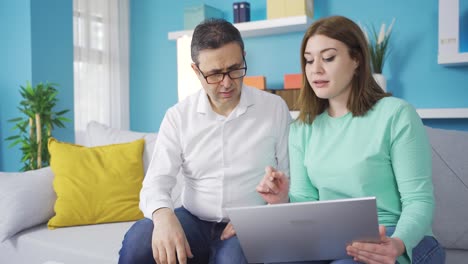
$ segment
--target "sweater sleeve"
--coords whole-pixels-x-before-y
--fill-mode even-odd
[[[434,203],[432,179],[431,152],[427,134],[420,118],[414,108],[408,104],[403,104],[397,112],[392,121],[391,136],[391,154],[392,165],[401,199],[402,211],[394,233],[391,237],[398,237],[404,242],[406,249],[406,257],[411,261],[413,249],[428,232],[431,228],[433,215]]]
[[[281,99],[279,104],[281,104],[276,108],[277,112],[276,116],[278,121],[278,138],[277,143],[275,148],[277,164],[277,169],[283,172],[287,175],[290,175],[289,167],[288,146],[288,137],[290,128],[291,120],[291,116],[288,107],[285,102],[285,101]]]
[[[298,121],[294,121],[291,125],[289,136],[289,150],[291,181],[290,186],[289,197],[291,202],[301,202],[318,200],[318,191],[312,184],[308,175],[307,170],[304,164],[305,155],[305,151],[307,144],[305,134],[309,134],[311,127],[305,124],[298,123]]]

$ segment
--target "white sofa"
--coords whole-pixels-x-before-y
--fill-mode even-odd
[[[75,263],[98,264],[117,263],[119,250],[123,236],[133,222],[118,223],[62,228],[54,230],[48,230],[45,223],[53,216],[53,205],[55,201],[55,194],[52,188],[53,175],[49,167],[36,171],[21,173],[0,173],[0,211],[3,215],[0,219],[0,263],[26,264],[71,264]],[[466,207],[468,199],[468,132],[455,131],[427,128],[432,148],[434,193],[436,203],[433,227],[434,233],[446,250],[447,254],[446,263],[451,264],[467,263],[468,255],[468,211]],[[157,134],[149,134],[115,130],[93,122],[88,126],[87,133],[90,146],[132,141],[142,137],[146,139],[144,157],[145,171],[148,165]],[[180,197],[183,182],[179,177],[177,185],[173,192],[173,196],[176,206],[180,204]],[[2,242],[5,236],[12,237]]]
[[[47,229],[46,223],[54,214],[53,208],[56,196],[52,187],[53,175],[51,168],[47,167],[39,170],[22,173],[0,173],[0,210],[4,214],[0,219],[0,263],[25,264],[115,264],[118,260],[118,254],[124,234],[134,222],[127,222],[60,228],[53,230]],[[96,122],[90,122],[87,128],[87,146],[96,146],[127,142],[141,138],[145,138],[145,148],[143,156],[144,169],[146,173],[157,135],[156,133],[142,133],[113,129]],[[183,183],[179,180],[173,192],[174,201],[176,206],[180,205],[180,196]],[[5,237],[9,238],[1,242]]]

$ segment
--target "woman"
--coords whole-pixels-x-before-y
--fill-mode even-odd
[[[298,100],[300,111],[298,118],[291,126],[289,140],[291,187],[287,175],[269,167],[263,180],[258,185],[257,190],[268,203],[279,203],[375,196],[377,201],[381,240],[378,244],[354,242],[345,249],[352,259],[336,260],[332,263],[353,263],[357,262],[372,263],[443,263],[445,256],[444,251],[432,234],[431,228],[434,204],[431,170],[431,152],[426,132],[419,116],[411,105],[384,92],[375,81],[371,74],[368,46],[363,31],[352,21],[340,15],[319,20],[312,24],[306,32],[301,45],[301,65],[305,81]]]

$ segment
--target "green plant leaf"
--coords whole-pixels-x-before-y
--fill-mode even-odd
[[[4,140],[8,141],[20,138],[22,137],[19,135],[15,135],[13,136],[8,137]]]
[[[23,120],[23,118],[19,117],[15,118],[13,118],[6,121],[10,122],[18,122]]]
[[[69,112],[71,110],[65,109],[67,110],[63,110],[56,113],[57,116],[60,116],[64,114]]]
[[[21,143],[21,139],[18,139],[16,140],[9,145],[8,147],[10,148],[17,145]]]
[[[59,86],[55,83],[51,83],[47,82],[38,84],[34,87],[28,80],[25,86],[20,86],[19,92],[22,98],[19,104],[18,110],[25,116],[14,118],[7,121],[14,123],[12,130],[18,133],[5,139],[5,141],[13,141],[8,147],[12,147],[19,145],[22,153],[21,162],[24,164],[22,170],[38,169],[38,165],[48,166],[50,161],[50,155],[47,148],[48,139],[55,125],[61,127],[65,127],[62,122],[68,122],[71,120],[61,116],[69,111],[68,109],[57,112],[53,109],[58,101],[57,96],[59,91],[54,87]],[[41,147],[39,151],[42,160],[41,164],[37,164],[38,150],[39,145],[36,141],[38,137],[36,134],[36,112],[41,120],[41,125],[40,130],[42,134]],[[30,118],[33,122],[31,127],[30,123]]]
[[[67,122],[71,122],[71,119],[70,119],[66,117],[58,117],[57,119],[61,121]]]

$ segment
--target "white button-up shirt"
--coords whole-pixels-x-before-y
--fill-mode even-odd
[[[203,220],[210,221],[229,221],[224,208],[229,207],[266,204],[255,189],[265,173],[265,167],[269,165],[289,174],[288,147],[288,136],[291,119],[287,105],[280,97],[254,88],[243,86],[241,94],[240,102],[227,118],[212,111],[207,95],[204,90],[189,97],[169,109],[162,121],[152,159],[143,183],[140,199],[140,207],[146,217],[152,220],[152,215],[155,210],[165,207],[173,209],[173,204],[170,195],[178,173],[182,173],[185,182],[182,197],[182,205],[193,214]]]

